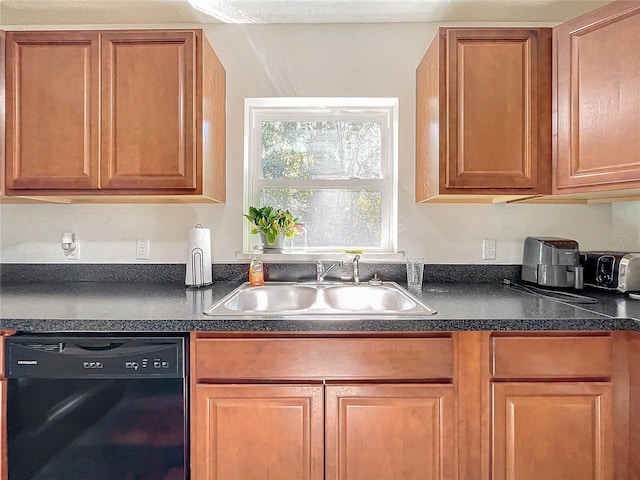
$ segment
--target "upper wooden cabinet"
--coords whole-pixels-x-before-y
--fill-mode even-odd
[[[99,34],[91,32],[7,32],[6,49],[7,58],[6,75],[6,190],[9,195],[14,190],[63,189],[88,189],[99,188],[98,140],[99,134]]]
[[[549,193],[551,188],[551,29],[461,29],[441,28],[417,68],[416,79],[417,96],[416,101],[416,201],[435,200],[445,201],[472,195],[517,197]]]
[[[5,194],[26,196],[185,195],[218,201],[225,201],[225,71],[201,30],[182,30],[168,31],[145,30],[141,31],[114,31],[6,32],[6,102],[7,118],[5,172]]]
[[[616,2],[560,25],[554,28],[554,92],[553,103],[556,119],[557,136],[554,143],[554,193],[567,193],[640,188],[640,2],[635,1]]]

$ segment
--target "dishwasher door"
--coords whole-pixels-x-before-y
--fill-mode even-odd
[[[7,393],[7,435],[9,480],[184,480],[188,479],[187,454],[187,396],[188,386],[185,368],[185,337],[62,337],[22,335],[6,339]]]

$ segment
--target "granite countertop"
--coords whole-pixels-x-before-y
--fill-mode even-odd
[[[598,304],[572,305],[529,294],[501,284],[455,283],[425,283],[419,298],[438,311],[430,317],[383,320],[373,318],[358,320],[351,319],[293,320],[282,316],[271,319],[253,320],[242,318],[229,319],[206,316],[203,311],[242,283],[223,281],[202,289],[187,289],[179,282],[137,282],[133,281],[85,282],[61,282],[3,282],[0,292],[0,328],[23,331],[52,332],[97,332],[214,331],[271,332],[280,331],[318,332],[365,331],[370,332],[471,330],[629,330],[640,331],[640,300],[633,300],[623,295],[588,291],[584,293],[599,299]]]

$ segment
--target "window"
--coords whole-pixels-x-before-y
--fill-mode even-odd
[[[290,210],[304,226],[306,238],[297,238],[289,246],[294,250],[303,245],[306,252],[334,252],[357,249],[372,253],[396,253],[397,207],[397,98],[265,98],[245,100],[245,187],[244,212],[251,206],[270,206]],[[252,237],[245,222],[245,252],[250,252],[258,240]]]

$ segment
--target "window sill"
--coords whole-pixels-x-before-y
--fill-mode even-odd
[[[328,261],[350,261],[355,257],[353,253],[324,252],[318,253],[288,252],[287,251],[278,254],[248,253],[236,252],[236,259],[241,263],[249,263],[254,256],[259,255],[262,261],[268,263],[311,263],[317,260]],[[404,252],[397,253],[366,253],[360,254],[360,263],[392,264],[404,263]]]

